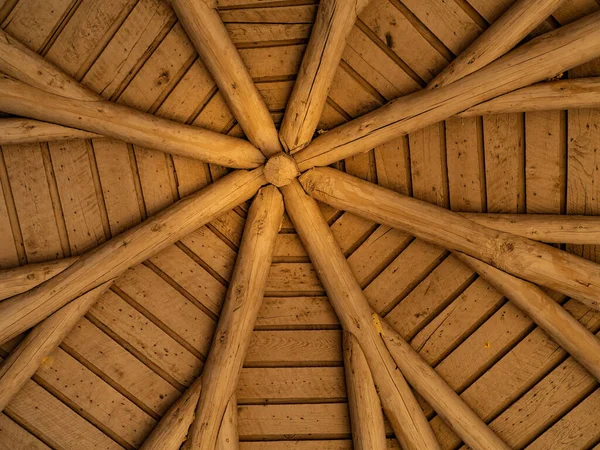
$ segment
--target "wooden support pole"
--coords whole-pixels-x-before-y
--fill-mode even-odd
[[[232,277],[210,351],[203,372],[203,388],[196,412],[196,417],[191,427],[189,439],[191,448],[198,450],[214,450],[218,432],[229,400],[234,394],[263,297],[267,279],[270,269],[276,237],[283,219],[283,201],[280,193],[275,186],[271,185],[260,189],[249,210],[242,239]]]
[[[346,45],[346,40],[352,29],[358,15],[370,0],[324,0],[319,3],[316,19],[312,29],[311,34],[293,90],[287,104],[286,110],[280,130],[281,141],[288,152],[293,153],[309,144],[317,127],[323,111],[329,91]]]
[[[556,8],[561,4],[564,0],[518,0],[466,49],[439,74],[429,83],[428,88],[438,88],[452,83],[484,67],[509,51],[531,32],[540,23],[549,17]]]
[[[528,315],[562,347],[575,358],[595,377],[600,381],[600,340],[542,290],[535,285],[497,269],[476,259],[456,251],[456,256],[468,265],[500,292]]]
[[[30,264],[10,269],[0,270],[0,301],[13,296],[27,291],[60,273],[75,262],[79,258],[75,257],[71,257],[47,262]]]
[[[49,93],[68,98],[91,102],[102,100],[99,96],[83,86],[74,79],[48,61],[43,57],[31,50],[4,31],[0,29],[0,72],[20,81],[28,85]]]
[[[0,119],[0,145],[7,145],[64,140],[81,139],[88,139],[101,137],[100,135],[77,129],[35,120],[19,118],[9,118],[5,119]]]
[[[600,77],[571,79],[538,83],[492,99],[474,106],[459,114],[460,117],[468,117],[480,115],[532,111],[539,111],[594,108],[600,107]]]
[[[234,394],[228,403],[220,427],[215,448],[215,450],[239,450],[238,418],[237,411],[237,402]]]
[[[346,386],[351,420],[353,446],[354,450],[386,450],[387,446],[384,421],[381,404],[369,367],[361,348],[356,339],[351,333],[343,332],[343,339],[344,363]]]
[[[518,236],[488,228],[475,223],[456,213],[394,192],[331,168],[317,168],[307,172],[300,177],[301,184],[311,196],[334,207],[360,215],[381,224],[397,228],[419,238],[455,251],[466,253],[500,269],[537,284],[549,287],[581,301],[593,308],[600,310],[600,265],[547,245]]]
[[[108,281],[91,290],[59,310],[32,329],[25,338],[10,354],[0,367],[0,412],[4,409],[10,401],[37,370],[45,357],[51,353],[64,339],[71,330],[88,311],[112,282]]]
[[[141,446],[139,450],[179,450],[182,444],[185,440],[190,426],[194,418],[194,413],[202,388],[202,377],[198,377],[194,382],[172,406],[168,410],[154,429]]]
[[[355,337],[361,348],[368,363],[380,396],[384,411],[391,424],[395,434],[404,449],[422,450],[440,449],[429,424],[409,387],[387,350],[378,332],[379,321],[373,321],[372,311],[342,252],[337,244],[316,202],[305,194],[298,181],[294,181],[282,188],[286,209],[328,295],[330,301],[344,329]]]
[[[423,359],[384,319],[380,319],[382,324],[382,339],[394,360],[411,385],[431,406],[470,448],[480,450],[489,450],[510,449],[481,419],[441,377]]]
[[[45,92],[8,77],[0,76],[0,110],[16,115],[59,124],[119,139],[131,143],[234,168],[254,168],[263,163],[265,158],[252,144],[243,140],[161,118],[121,105],[106,101],[87,101],[69,98]]]
[[[268,157],[282,151],[282,149],[273,120],[264,101],[249,74],[218,13],[216,0],[171,0],[171,4],[183,26],[213,78],[230,109],[250,141]]]
[[[29,291],[0,302],[0,343],[8,340],[36,324],[72,300],[105,282],[116,278],[128,268],[141,262],[220,215],[252,197],[266,181],[263,175],[263,168],[252,171],[236,171],[224,177],[194,194],[183,199],[137,226],[127,231],[83,255],[71,266],[59,274]]]
[[[395,100],[376,110],[335,128],[321,135],[305,148],[294,155],[301,172],[316,166],[325,166],[359,153],[367,151],[390,140],[437,122],[444,120],[477,104],[514,90],[551,77],[570,68],[584,63],[600,55],[600,11],[554,31],[545,34],[519,47],[493,63],[449,85],[436,89],[420,91]]]

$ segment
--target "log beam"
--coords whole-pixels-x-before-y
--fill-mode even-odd
[[[367,361],[355,337],[350,333],[344,331],[343,336],[344,368],[352,431],[353,449],[358,450],[387,450],[384,420],[381,404]]]
[[[31,330],[26,337],[10,354],[0,367],[0,413],[6,406],[38,369],[44,358],[57,348],[71,330],[88,311],[112,282],[108,281],[91,290],[59,310]]]
[[[251,335],[262,301],[271,264],[276,237],[283,219],[283,203],[281,195],[277,188],[273,185],[260,189],[249,210],[242,239],[232,277],[210,351],[203,372],[203,388],[196,412],[196,417],[191,427],[189,439],[191,447],[198,450],[214,450],[218,432],[229,400],[234,394],[249,344]]]
[[[35,120],[20,118],[8,118],[6,119],[0,119],[0,145],[7,145],[31,143],[79,139],[88,139],[102,137],[100,135],[86,131],[45,122]]]
[[[382,331],[381,335],[386,347],[396,363],[411,385],[431,406],[470,448],[481,450],[506,450],[510,449],[479,417],[449,385],[420,356],[384,319],[380,319],[382,324]]]
[[[252,171],[235,171],[194,194],[183,199],[139,225],[127,231],[85,254],[64,271],[29,291],[0,302],[0,342],[4,342],[33,326],[72,300],[105,282],[117,277],[128,268],[145,260],[171,244],[227,211],[252,197],[266,181],[263,175],[263,168]]]
[[[547,245],[518,236],[488,228],[475,223],[456,213],[397,193],[331,168],[317,168],[307,172],[300,177],[301,184],[311,196],[334,207],[360,215],[381,224],[397,228],[419,238],[454,251],[460,251],[526,280],[548,287],[577,299],[595,309],[600,309],[600,265]]]
[[[538,83],[492,99],[474,106],[458,114],[459,117],[470,117],[480,115],[519,112],[559,110],[590,108],[600,108],[600,76],[592,78],[571,79]]]
[[[268,157],[282,151],[277,132],[270,113],[262,97],[258,91],[250,75],[218,13],[216,0],[171,0],[171,4],[188,35],[219,88],[220,92],[249,140]]]
[[[445,86],[466,76],[484,67],[509,51],[531,32],[540,23],[549,17],[556,8],[561,4],[564,0],[518,0],[466,49],[429,83],[428,88],[436,88]]]
[[[308,145],[312,139],[322,114],[330,88],[339,65],[346,44],[346,40],[350,33],[358,16],[370,0],[324,0],[319,3],[316,19],[312,29],[311,34],[293,90],[287,104],[286,110],[280,130],[281,141],[288,152],[293,153]]]
[[[407,383],[396,366],[379,335],[377,325],[372,318],[372,311],[342,252],[337,244],[316,202],[305,194],[298,181],[294,181],[282,189],[286,210],[318,274],[331,302],[344,329],[355,337],[361,348],[369,365],[380,396],[383,408],[397,438],[405,449],[423,450],[439,448],[430,426]]]
[[[437,122],[444,120],[477,104],[514,90],[551,77],[568,69],[600,56],[600,11],[551,32],[547,33],[512,51],[493,63],[455,82],[441,88],[420,91],[395,100],[376,110],[335,128],[321,135],[305,148],[294,155],[301,172],[316,166],[325,166],[359,153],[367,151],[390,140]]]
[[[8,77],[0,76],[0,110],[16,115],[67,126],[118,139],[127,142],[228,167],[241,168],[255,168],[264,162],[264,157],[259,150],[247,141],[154,116],[125,106],[102,100],[90,101],[69,98],[49,93]]]
[[[534,322],[547,332],[556,342],[575,358],[594,376],[600,381],[600,340],[542,290],[535,285],[497,269],[465,254],[457,252],[456,256],[474,270],[520,309],[530,316]]]
[[[215,448],[215,450],[239,450],[238,418],[237,409],[237,402],[234,394],[227,405],[220,427]]]

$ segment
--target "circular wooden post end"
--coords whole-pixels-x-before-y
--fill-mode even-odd
[[[278,187],[286,186],[291,183],[293,179],[297,178],[300,174],[298,167],[293,157],[284,153],[279,153],[269,158],[265,165],[264,172],[265,178],[272,184]]]

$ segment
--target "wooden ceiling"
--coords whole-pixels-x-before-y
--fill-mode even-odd
[[[241,205],[121,276],[0,415],[0,449],[132,449],[139,448],[162,415],[202,371],[233,268],[248,208]],[[322,210],[368,300],[470,406],[510,447],[537,449],[600,449],[600,392],[597,381],[517,308],[448,251],[356,216],[322,205]],[[339,163],[338,169],[453,211],[598,215],[600,203],[598,149],[600,142],[600,112],[580,109],[449,119]],[[0,268],[58,260],[84,253],[227,173],[225,168],[105,138],[5,146],[0,149]],[[105,98],[156,115],[239,137],[243,134],[166,0],[0,0],[1,28]],[[349,415],[344,377],[341,327],[291,222],[286,218],[277,239],[265,295],[237,391],[240,444],[241,450],[339,450],[351,448]],[[324,131],[425,86],[514,2],[510,0],[371,0],[352,31],[318,128]],[[314,20],[318,2],[310,0],[219,0],[220,14],[276,123],[280,123]],[[600,8],[596,0],[566,0],[533,36],[569,23]],[[423,400],[422,406],[443,449],[461,448],[460,440]],[[567,310],[594,333],[600,331],[600,313],[576,301],[557,297]],[[563,75],[569,79],[600,75],[600,64],[596,60]],[[600,263],[596,245],[560,247]],[[0,348],[2,359],[19,343],[18,338]],[[388,423],[389,447],[399,448]]]

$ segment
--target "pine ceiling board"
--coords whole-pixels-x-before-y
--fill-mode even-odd
[[[107,99],[112,99],[119,94],[123,87],[135,74],[144,61],[155,49],[175,22],[175,15],[168,2],[161,0],[139,0],[114,36],[102,51],[93,65],[83,78],[82,83]]]
[[[260,442],[253,442],[249,441],[240,443],[240,450],[280,450],[284,445],[286,449],[295,450],[352,450],[352,441],[348,439],[344,440],[340,439],[334,440],[326,440],[282,441]],[[401,448],[395,439],[387,439],[387,450],[398,450]]]
[[[255,48],[244,48],[239,50],[240,55],[246,66],[252,78],[256,81],[265,81],[295,76],[299,69],[303,53],[305,48],[305,44],[296,44],[275,47]]]
[[[236,46],[265,46],[283,41],[308,41],[312,27],[312,23],[227,23],[226,28],[230,35],[232,40]]]
[[[567,122],[566,111],[546,111],[544,112],[531,112],[525,113],[525,120],[526,190],[526,208],[528,213],[545,213],[560,214],[565,212],[565,207],[567,184],[567,158],[566,154],[567,138]]]
[[[275,7],[283,5],[297,4],[318,3],[318,0],[251,0],[219,0],[218,4],[218,8],[223,10],[230,9],[249,7],[259,7],[267,5],[270,6]]]
[[[489,420],[497,416],[520,397],[564,360],[566,353],[541,330],[537,328],[527,334],[525,338],[489,369],[489,365],[479,370],[482,376],[467,388],[464,382],[469,375],[468,360],[471,356],[466,348],[459,363],[455,358],[454,368],[450,371],[448,365],[440,371],[441,364],[436,369],[452,387],[462,392],[461,397],[485,419]],[[575,301],[568,301],[564,307],[587,327],[595,332],[600,328],[600,315]],[[454,434],[440,419],[436,418],[432,422],[444,441],[457,443],[461,442]],[[494,353],[495,340],[479,340],[477,347],[487,349],[488,353]],[[507,313],[502,320],[512,320]],[[525,322],[532,323],[526,317]],[[461,363],[465,366],[464,372]]]
[[[317,5],[312,5],[294,5],[290,6],[238,8],[220,11],[220,16],[224,23],[271,23],[286,24],[290,23],[295,24],[312,24],[315,18],[317,9]]]
[[[344,403],[334,403],[332,404],[293,405],[247,405],[238,407],[238,415],[240,440],[272,439],[308,438],[312,439],[325,438],[348,438],[350,434],[350,428],[348,406]]]
[[[84,317],[65,339],[61,346],[95,373],[99,374],[121,393],[138,405],[143,405],[144,409],[158,415],[163,415],[170,406],[180,395],[179,391],[88,320]]]
[[[154,428],[156,421],[140,408],[118,392],[103,380],[59,348],[49,355],[36,372],[34,380],[51,392],[58,393],[58,397],[65,403],[95,425],[106,434],[124,446],[138,447],[149,432]]]
[[[408,196],[412,193],[412,187],[408,136],[403,136],[374,148],[374,154],[376,163],[377,179],[379,185]]]
[[[60,240],[58,227],[49,185],[53,181],[48,179],[48,169],[44,160],[42,144],[29,144],[16,146],[3,146],[3,153],[18,217],[28,263],[60,258],[64,256]]]
[[[255,327],[256,330],[273,330],[300,329],[339,328],[339,322],[335,313],[331,306],[327,297],[265,297],[260,308]]]
[[[29,450],[52,450],[48,446],[4,414],[0,414],[0,450],[12,450],[21,448],[25,448]]]
[[[303,296],[324,295],[324,289],[320,282],[312,263],[273,263],[268,276],[265,291],[265,296],[279,296],[286,295]]]
[[[516,0],[469,0],[469,4],[489,23],[493,23],[495,21],[514,4]]]
[[[31,49],[37,52],[41,51],[50,38],[67,18],[77,4],[77,0],[19,0],[7,18],[3,21],[1,25],[3,29]]]
[[[549,448],[556,450],[566,450],[576,448],[589,448],[600,439],[600,422],[597,412],[600,411],[600,388],[596,390],[527,447],[529,450],[541,450]]]
[[[436,366],[443,359],[505,303],[504,297],[500,294],[482,278],[478,278],[468,287],[415,336],[411,343],[412,347],[432,366]]]
[[[565,25],[574,21],[582,17],[600,9],[600,5],[594,0],[565,0],[557,10],[553,13],[553,17],[562,25]]]
[[[451,118],[445,122],[447,168],[449,191],[449,207],[454,211],[481,212],[486,211],[486,195],[482,133],[482,123],[480,118]]]
[[[388,47],[427,83],[448,64],[447,60],[421,35],[401,12],[387,0],[373,0],[361,14],[360,18],[380,39]]]
[[[524,127],[524,114],[518,113],[483,116],[483,127],[487,199],[487,212],[518,213],[525,213],[525,168]]]
[[[20,236],[14,236],[13,228],[13,224],[9,215],[9,208],[14,211],[12,195],[10,192],[10,186],[8,182],[8,176],[3,175],[4,167],[3,150],[0,148],[0,230],[2,230],[0,242],[0,268],[9,268],[19,265],[19,257],[16,246],[18,239],[20,242]],[[8,188],[8,191],[4,191]]]

